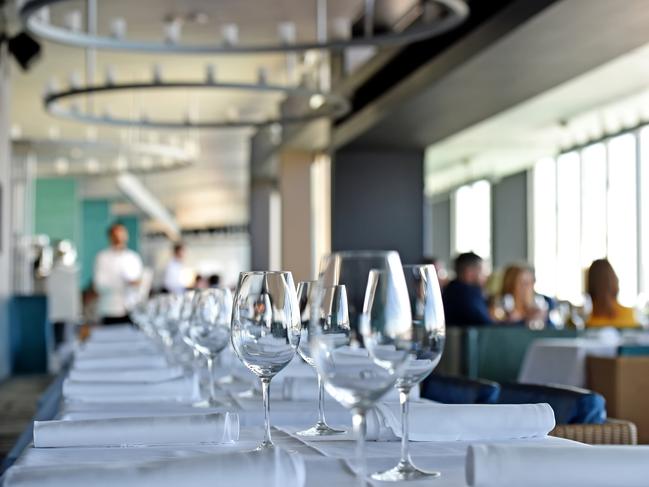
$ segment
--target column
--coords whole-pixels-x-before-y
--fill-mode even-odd
[[[329,179],[329,156],[308,151],[286,150],[280,154],[280,185],[282,216],[282,260],[283,268],[292,272],[296,281],[316,279],[319,262],[322,255],[329,252],[330,246],[329,230],[330,226],[329,209],[330,186]]]
[[[11,190],[11,160],[10,125],[9,59],[5,43],[0,48],[0,271],[0,381],[10,373],[9,354],[9,323],[8,304],[11,293],[11,255],[12,251],[10,202]]]
[[[333,158],[332,173],[332,250],[398,250],[404,264],[418,263],[423,259],[424,155],[423,150],[416,149],[392,150],[383,150],[356,148],[345,148],[338,151]]]

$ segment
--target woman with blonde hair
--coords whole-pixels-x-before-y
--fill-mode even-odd
[[[619,290],[619,280],[610,262],[606,259],[594,260],[589,269],[587,275],[587,291],[591,299],[592,305],[592,312],[586,323],[587,326],[594,327],[603,326],[626,327],[633,327],[638,325],[634,315],[633,309],[625,307],[619,304],[617,298]]]
[[[542,298],[537,300],[537,295],[534,290],[535,280],[533,268],[525,264],[514,264],[509,266],[504,270],[501,292],[500,294],[503,300],[505,316],[504,317],[505,321],[515,323],[522,322],[526,323],[535,322],[544,323],[547,319],[547,304]],[[543,307],[539,305],[542,300]]]

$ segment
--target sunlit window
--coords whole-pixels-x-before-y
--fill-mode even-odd
[[[488,181],[481,180],[469,185],[462,186],[455,192],[454,203],[454,251],[458,253],[473,251],[485,259],[490,259],[491,255],[491,186]]]
[[[556,164],[554,159],[547,158],[539,161],[534,167],[533,180],[533,203],[534,225],[533,229],[534,243],[534,266],[536,270],[536,288],[538,292],[551,296],[555,295],[557,282],[556,237],[557,216],[556,211]]]
[[[570,152],[560,156],[557,161],[557,265],[559,272],[557,286],[557,296],[561,299],[567,299],[574,303],[582,303],[583,279],[580,255],[581,248],[580,233],[581,208],[580,189],[580,160],[578,152]]]
[[[649,127],[645,127],[640,133],[641,154],[640,155],[640,175],[641,181],[640,188],[642,188],[640,194],[641,228],[641,246],[642,252],[641,256],[642,262],[641,277],[640,282],[642,286],[640,290],[645,294],[649,294]]]
[[[619,301],[623,304],[629,306],[635,305],[637,293],[637,274],[638,268],[637,245],[637,201],[636,178],[636,138],[631,134],[626,134],[611,139],[608,145],[609,170],[608,175],[608,233],[608,258],[618,274],[620,285]]]
[[[589,267],[593,260],[603,258],[607,253],[607,205],[606,201],[607,181],[607,169],[606,148],[603,143],[597,143],[582,150],[581,167],[581,264],[584,269]]]

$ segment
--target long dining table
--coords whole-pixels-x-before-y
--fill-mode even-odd
[[[175,462],[195,458],[213,458],[213,469],[219,468],[218,458],[227,463],[235,463],[243,457],[236,455],[254,451],[263,436],[263,407],[254,376],[246,371],[231,353],[226,353],[221,363],[217,393],[218,404],[196,405],[202,397],[200,385],[201,377],[185,368],[168,364],[164,354],[151,345],[140,332],[124,326],[96,332],[87,343],[76,346],[74,362],[62,382],[62,396],[53,421],[34,424],[34,439],[3,477],[5,487],[30,485],[30,476],[42,474],[48,480],[67,470],[74,470],[98,476],[116,475],[114,485],[119,485],[131,466],[166,469]],[[344,434],[331,437],[309,438],[298,435],[298,431],[312,425],[317,418],[317,397],[310,398],[291,387],[307,379],[315,379],[315,372],[296,356],[292,363],[271,382],[271,415],[273,439],[279,451],[288,452],[293,459],[299,459],[299,474],[269,470],[263,485],[288,485],[286,475],[303,476],[295,485],[330,487],[334,485],[353,485],[357,482],[354,437],[351,431],[351,414],[330,397],[325,401],[329,424],[346,430]],[[432,441],[412,441],[411,457],[418,467],[441,472],[441,477],[396,483],[413,486],[463,487],[467,485],[467,452],[469,446],[484,443],[502,445],[585,448],[580,444],[548,436],[546,431],[508,438],[506,432],[479,439],[461,434],[453,437],[453,428],[462,428],[462,424],[450,426],[438,424],[434,412],[428,417],[420,417],[411,424],[411,432],[420,427],[427,430],[444,429],[452,435]],[[165,418],[176,417],[222,415],[227,413],[236,417],[236,433],[225,427],[226,441],[205,442],[197,428],[194,442],[191,427],[179,433],[185,439],[166,443],[163,436],[150,444],[103,443],[96,438],[109,433],[119,438],[119,419],[131,418],[137,435],[137,417],[150,422],[151,428],[165,428]],[[366,442],[366,468],[369,473],[393,467],[399,459],[400,443],[395,435],[381,435],[374,431],[374,439]],[[428,406],[426,400],[415,396],[412,401],[422,409]],[[76,424],[84,425],[86,431],[65,429]],[[387,394],[386,404],[396,400],[396,394]],[[386,485],[368,477],[368,485]],[[82,438],[81,444],[70,438]],[[224,476],[222,485],[229,485]]]

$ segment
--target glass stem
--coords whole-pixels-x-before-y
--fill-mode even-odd
[[[271,436],[270,421],[270,399],[269,395],[270,389],[270,378],[261,378],[262,394],[263,398],[264,416],[264,438],[262,446],[267,447],[272,446],[273,444]]]
[[[325,414],[324,410],[325,406],[325,393],[324,384],[321,375],[317,373],[318,385],[318,423],[323,426],[326,425]]]
[[[215,376],[215,361],[212,356],[208,356],[207,360],[209,375],[209,386],[210,402],[213,403],[216,401]]]
[[[401,409],[401,455],[400,464],[408,464],[411,462],[409,452],[409,396],[410,388],[403,387],[399,389],[399,397]]]
[[[366,470],[365,452],[366,430],[366,411],[362,409],[354,409],[352,412],[353,431],[356,438],[356,475],[359,486],[365,486]]]

